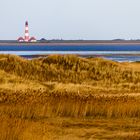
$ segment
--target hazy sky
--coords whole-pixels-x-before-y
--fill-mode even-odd
[[[27,19],[29,21],[30,35],[34,36],[38,39],[42,38],[51,39],[63,38],[64,39],[113,39],[117,38],[130,39],[136,39],[140,38],[140,0],[0,0],[0,19],[1,23],[0,30],[0,39],[16,39],[20,36],[24,36],[24,23]]]

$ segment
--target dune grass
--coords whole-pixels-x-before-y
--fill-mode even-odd
[[[71,55],[55,55],[37,59],[27,60],[17,56],[11,55],[0,55],[0,134],[0,140],[24,140],[28,139],[33,140],[64,139],[73,139],[77,140],[82,139],[114,139],[118,140],[127,139],[129,140],[134,139],[140,139],[140,70],[136,67],[137,64],[131,63],[119,63],[98,58],[83,58]]]
[[[97,81],[95,82],[114,83],[120,83],[131,82],[136,84],[139,83],[140,79],[140,71],[136,71],[129,68],[127,68],[120,64],[119,63],[106,60],[100,58],[88,59],[84,58],[80,58],[76,56],[70,55],[63,56],[59,55],[49,56],[47,58],[43,58],[30,60],[26,60],[21,58],[17,56],[9,55],[2,55],[0,61],[0,69],[4,70],[6,72],[13,74],[30,79],[44,81],[55,81],[67,83],[75,83],[92,82]]]

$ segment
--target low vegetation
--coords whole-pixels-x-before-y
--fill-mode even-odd
[[[139,63],[120,63],[102,59],[100,58],[83,58],[71,55],[55,55],[44,58],[40,58],[29,60],[13,55],[0,55],[0,125],[1,123],[0,136],[0,140],[24,140],[28,139],[32,140],[65,139],[112,139],[121,140],[126,139],[131,140],[140,139],[140,76]]]

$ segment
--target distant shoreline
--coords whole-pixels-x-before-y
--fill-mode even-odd
[[[49,40],[45,42],[35,42],[31,43],[33,42],[27,43],[22,42],[10,41],[0,41],[0,46],[20,46],[18,45],[23,46],[80,46],[85,45],[89,46],[93,45],[91,46],[98,45],[140,45],[140,41],[101,41],[103,40],[97,41],[92,41],[88,40],[80,41],[76,40],[68,41],[70,40],[62,41],[51,41],[53,40],[49,41]]]

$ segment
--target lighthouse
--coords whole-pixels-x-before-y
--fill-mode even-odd
[[[25,36],[24,37],[20,37],[18,38],[18,42],[35,42],[38,41],[34,38],[36,37],[32,37],[30,38],[29,34],[29,30],[28,21],[26,21],[25,24]]]
[[[29,36],[29,32],[28,21],[26,21],[25,24],[25,39],[24,37],[25,42],[29,42],[30,38]]]

